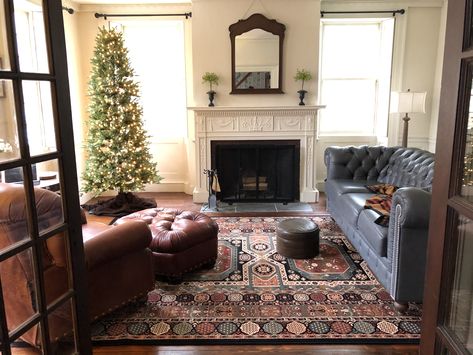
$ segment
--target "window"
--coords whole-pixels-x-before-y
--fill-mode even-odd
[[[15,13],[16,35],[18,47],[20,69],[24,72],[43,73],[49,73],[48,57],[45,38],[45,30],[43,20],[42,7],[29,1],[20,1],[15,2]],[[49,82],[37,81],[23,81],[22,87],[25,104],[25,113],[29,140],[30,154],[35,155],[50,152],[56,150],[56,144],[54,130],[54,122],[52,109],[51,86]]]
[[[321,111],[319,129],[319,135],[338,135],[365,136],[386,135],[388,117],[393,38],[394,32],[394,19],[323,19],[322,24],[321,57],[321,72],[320,102],[328,107]]]
[[[158,21],[126,22],[122,23],[125,43],[129,51],[130,60],[140,86],[141,103],[143,108],[143,116],[148,133],[155,138],[173,138],[187,136],[187,115],[186,92],[184,26],[184,22],[180,20],[163,20]]]

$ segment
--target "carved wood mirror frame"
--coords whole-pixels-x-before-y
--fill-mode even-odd
[[[283,48],[283,44],[285,29],[285,25],[282,24],[273,19],[267,19],[264,15],[256,13],[245,19],[231,25],[229,27],[231,43],[231,55],[232,61],[231,65],[232,75],[232,90],[229,94],[283,94],[282,87]],[[246,89],[237,88],[235,84],[236,73],[235,46],[235,37],[254,29],[261,29],[271,33],[279,37],[279,67],[278,88],[244,88]]]

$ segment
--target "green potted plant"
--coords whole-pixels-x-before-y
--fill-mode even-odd
[[[305,95],[308,91],[304,90],[304,85],[305,81],[309,81],[313,78],[310,72],[304,69],[297,69],[296,74],[293,79],[297,82],[298,81],[302,81],[301,90],[298,91],[300,100],[299,105],[305,105],[305,103],[303,102]]]
[[[202,77],[202,82],[204,83],[208,83],[209,85],[209,90],[207,93],[209,97],[209,105],[207,106],[214,106],[214,105],[213,101],[216,93],[213,89],[212,85],[218,85],[219,81],[219,78],[217,74],[213,72],[206,72]]]

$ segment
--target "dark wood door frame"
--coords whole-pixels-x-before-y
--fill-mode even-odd
[[[461,68],[463,59],[473,56],[473,51],[462,51],[463,37],[464,30],[463,25],[465,6],[465,0],[448,1],[447,27],[446,31],[439,116],[436,145],[436,163],[433,183],[427,261],[421,343],[420,354],[431,355],[435,353],[435,344],[438,337],[446,337],[438,326],[439,319],[442,315],[442,307],[447,305],[446,293],[442,294],[442,274],[444,279],[450,277],[451,267],[447,266],[453,255],[444,254],[446,243],[450,243],[449,236],[454,227],[448,222],[450,218],[448,205],[458,211],[466,212],[466,217],[473,218],[467,211],[461,207],[461,201],[451,197],[458,193],[459,185],[459,164],[463,165],[461,161],[464,151],[454,150],[454,140],[466,129],[458,122],[462,105],[459,101],[459,87],[461,80]],[[459,349],[450,349],[455,353]]]
[[[79,206],[79,197],[77,180],[71,110],[63,17],[61,2],[57,0],[43,0],[41,3],[43,10],[50,74],[23,72],[19,70],[18,49],[15,39],[14,0],[3,0],[11,70],[0,71],[0,79],[12,81],[20,153],[21,157],[4,162],[0,160],[0,171],[17,167],[23,168],[25,192],[27,205],[27,219],[31,237],[15,244],[12,248],[0,251],[0,262],[27,249],[32,251],[32,256],[38,303],[37,310],[38,314],[26,321],[10,334],[6,320],[2,287],[15,287],[0,283],[0,349],[4,355],[11,354],[11,343],[34,325],[41,324],[42,351],[47,354],[54,353],[49,336],[49,315],[60,306],[72,302],[74,309],[74,333],[76,349],[80,354],[92,354],[89,321],[86,300],[85,262],[84,257]],[[67,244],[70,256],[70,278],[72,282],[69,290],[48,306],[46,299],[42,257],[44,240],[40,238],[34,193],[31,165],[50,160],[58,160],[64,215],[64,223],[45,233],[41,238],[46,239],[59,232],[67,232]],[[57,151],[32,157],[28,143],[22,85],[23,80],[49,82],[51,86],[51,96],[53,105]]]
[[[46,23],[54,27],[49,29],[50,54],[51,66],[54,70],[55,80],[53,100],[56,109],[55,122],[58,145],[61,151],[60,168],[62,178],[61,185],[65,190],[63,199],[65,219],[69,227],[69,247],[71,258],[71,269],[75,298],[74,296],[75,333],[78,350],[84,354],[92,353],[92,347],[90,335],[89,315],[87,301],[86,271],[82,233],[82,227],[77,176],[71,104],[69,86],[65,37],[62,6],[60,1],[54,0],[47,0],[46,15]]]

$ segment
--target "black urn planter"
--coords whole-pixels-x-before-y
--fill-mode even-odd
[[[300,90],[296,92],[300,93],[299,94],[299,98],[300,100],[299,105],[305,105],[304,101],[303,101],[305,97],[305,94],[308,92],[305,90]]]
[[[212,90],[211,90],[207,92],[209,98],[209,102],[208,106],[211,107],[215,106],[213,102],[216,92]]]

